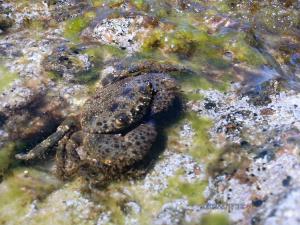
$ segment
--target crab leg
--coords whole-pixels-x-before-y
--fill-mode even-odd
[[[79,131],[74,133],[70,135],[66,135],[59,141],[57,150],[56,155],[56,174],[59,178],[66,179],[71,178],[76,172],[79,169],[80,165],[80,158],[76,150],[82,142],[83,135],[81,131]]]
[[[76,126],[76,120],[73,118],[69,118],[65,120],[64,120],[62,124],[57,128],[56,132],[51,135],[46,139],[39,144],[37,145],[27,153],[26,154],[20,153],[21,154],[16,154],[15,157],[20,160],[30,160],[35,159],[41,157],[51,149],[59,140],[63,138],[66,133],[72,128]]]
[[[144,158],[144,157],[149,151],[157,136],[156,126],[153,121],[147,123],[139,125],[138,127],[124,135],[124,136],[108,134],[89,134],[85,137],[84,144],[87,155],[86,160],[90,162],[90,165],[99,163],[108,168],[123,170],[127,166],[131,166],[136,162]]]

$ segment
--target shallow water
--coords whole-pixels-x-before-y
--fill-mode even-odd
[[[282,152],[286,152],[298,159],[285,159],[299,164],[299,123],[300,53],[300,1],[282,1],[186,0],[158,1],[148,0],[34,1],[28,0],[0,1],[0,224],[167,224],[248,224],[256,219],[258,224],[266,224],[269,218],[260,211],[260,206],[271,210],[278,204],[268,195],[275,189],[262,181],[267,172],[254,176],[249,170],[256,168],[259,156],[268,160],[264,164],[275,164],[280,161]],[[185,106],[179,117],[175,106],[170,117],[176,117],[171,123],[163,124],[164,118],[158,122],[163,128],[160,137],[162,144],[154,145],[153,155],[138,165],[139,176],[129,176],[121,180],[116,179],[100,190],[88,190],[84,178],[76,177],[66,182],[55,178],[55,147],[43,158],[29,162],[22,162],[15,159],[15,153],[25,153],[52,133],[63,120],[70,115],[79,112],[86,99],[94,93],[106,76],[115,71],[120,74],[128,70],[133,77],[137,72],[134,66],[147,62],[175,66],[181,70],[168,73],[179,82]],[[220,204],[224,208],[236,203],[244,206],[236,211],[204,209],[205,203]],[[297,180],[297,173],[290,174],[293,169],[284,167],[279,173]],[[256,192],[249,191],[261,185],[261,189]],[[295,219],[277,216],[278,220]],[[233,197],[227,198],[227,191],[232,193]],[[293,188],[299,187],[295,181]],[[300,209],[296,203],[294,210]]]

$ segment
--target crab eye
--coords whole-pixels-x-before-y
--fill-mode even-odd
[[[127,115],[125,114],[121,114],[117,116],[115,120],[115,123],[116,127],[120,128],[121,127],[122,127],[128,123],[129,119]]]

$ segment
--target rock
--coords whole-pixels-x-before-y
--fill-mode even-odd
[[[91,4],[89,1],[77,0],[48,0],[46,1],[50,12],[51,12],[51,16],[55,21],[59,22],[82,15],[84,11],[86,11],[90,6],[91,8]]]
[[[298,211],[299,211],[300,203],[299,198],[300,200],[300,189],[296,188],[283,194],[279,199],[277,203],[272,206],[274,207],[270,206],[271,210],[268,211],[272,212],[268,215],[265,214],[266,218],[261,218],[260,221],[264,224],[268,225],[283,224],[289,224],[294,225],[299,224],[300,217]]]
[[[255,106],[261,106],[270,104],[272,101],[271,96],[277,95],[278,91],[279,82],[275,80],[272,80],[270,81],[263,82],[263,83],[251,88],[245,92],[242,96],[248,96],[248,102],[254,105]]]
[[[278,91],[278,89],[272,85],[271,86],[266,84],[262,92],[257,92],[255,96],[249,97],[248,95],[240,94],[235,87],[229,92],[224,94],[217,91],[200,91],[198,92],[205,96],[205,101],[191,102],[189,107],[194,111],[198,112],[200,115],[207,116],[213,119],[216,122],[210,131],[212,139],[218,144],[225,145],[226,141],[224,142],[223,137],[226,137],[229,143],[239,143],[243,140],[258,147],[256,151],[258,152],[265,148],[278,149],[281,143],[280,138],[287,130],[293,129],[293,121],[298,121],[300,117],[300,110],[295,106],[298,94],[291,91]],[[214,107],[211,107],[211,102],[215,102]],[[256,100],[261,103],[257,104],[253,104]],[[265,95],[268,97],[260,97]],[[269,99],[267,102],[263,101]]]
[[[10,140],[26,140],[37,141],[43,137],[52,133],[63,119],[63,113],[62,113],[66,106],[64,100],[57,98],[52,98],[50,100],[42,96],[39,97],[41,98],[30,104],[27,109],[23,108],[14,113],[7,118],[5,123],[3,127],[9,134]]]
[[[139,214],[141,211],[142,210],[140,205],[138,203],[134,202],[128,202],[126,203],[125,203],[122,210],[123,210],[125,214]]]
[[[8,116],[17,110],[25,107],[32,103],[37,99],[44,95],[46,90],[44,85],[39,82],[38,81],[38,85],[33,88],[28,87],[27,83],[26,81],[16,80],[12,85],[12,86],[5,90],[0,94],[0,111]],[[33,81],[29,81],[33,83],[35,82]]]
[[[191,183],[204,178],[203,175],[205,174],[197,174],[194,169],[194,168],[198,167],[202,169],[200,164],[197,164],[190,156],[182,154],[166,151],[163,156],[164,160],[159,161],[156,165],[154,169],[145,177],[143,184],[143,188],[147,191],[155,192],[157,193],[162,191],[168,187],[168,178],[176,175],[176,173],[179,169],[183,169],[185,173],[185,177],[188,183]]]
[[[47,195],[55,190],[60,187],[61,183],[56,179],[52,176],[44,172],[39,171],[34,169],[24,168],[19,168],[9,175],[4,181],[0,183],[0,187],[1,193],[0,197],[1,201],[0,206],[1,211],[0,214],[0,222],[4,224],[23,223],[28,218],[32,216],[36,211],[40,202],[45,199]]]
[[[11,13],[11,10],[7,9],[8,8],[3,7],[3,3],[4,2],[0,1],[0,34],[5,31],[13,25],[14,21],[9,14]]]
[[[42,63],[42,65],[46,71],[52,72],[58,75],[59,76],[63,77],[67,80],[76,80],[76,76],[82,73],[88,72],[91,68],[92,64],[89,59],[88,55],[80,53],[81,50],[76,48],[72,49],[67,47],[68,46],[61,46],[57,48],[53,50],[53,51],[50,55],[46,56]]]
[[[13,25],[13,20],[7,16],[2,14],[0,14],[0,31],[3,30],[1,31],[6,31],[7,29]]]
[[[187,202],[183,200],[179,200],[169,203],[165,203],[167,204],[163,205],[162,209],[152,223],[152,224],[157,225],[176,225],[183,224],[184,219],[185,211],[187,207]]]
[[[130,53],[136,52],[140,49],[142,41],[140,40],[141,36],[145,36],[148,31],[143,25],[144,18],[141,16],[137,16],[132,18],[131,17],[125,18],[126,17],[114,18],[110,19],[106,18],[98,22],[96,18],[94,23],[90,23],[92,24],[82,32],[81,37],[86,40],[91,41],[95,41],[104,44],[114,45],[124,50],[126,50]]]

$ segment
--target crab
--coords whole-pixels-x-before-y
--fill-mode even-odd
[[[68,179],[78,174],[84,177],[92,183],[99,182],[112,179],[127,171],[136,163],[142,160],[147,154],[151,153],[151,148],[156,139],[157,135],[156,120],[165,112],[167,112],[170,107],[179,96],[179,86],[175,79],[168,75],[166,72],[174,70],[178,70],[178,68],[165,65],[163,66],[151,63],[142,63],[134,66],[125,71],[106,77],[102,82],[102,87],[98,88],[93,96],[90,97],[84,104],[81,111],[78,115],[73,115],[66,118],[53,134],[36,146],[26,154],[17,154],[16,158],[22,160],[30,160],[41,157],[48,151],[57,146],[56,157],[56,172],[59,177]]]

